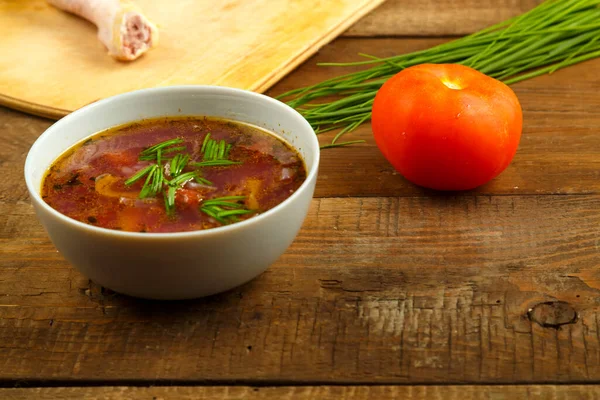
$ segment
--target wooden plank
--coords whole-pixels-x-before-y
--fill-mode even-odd
[[[600,136],[596,134],[600,129],[600,117],[596,111],[600,104],[600,98],[597,93],[600,83],[600,59],[598,59],[513,85],[524,111],[524,128],[520,146],[512,164],[496,179],[470,193],[481,194],[564,194],[597,193],[600,188]],[[348,139],[364,139],[368,143],[348,148],[327,150],[322,153],[317,196],[411,196],[432,194],[414,186],[399,176],[381,154],[375,144],[369,123],[344,137]],[[277,96],[291,89],[302,87],[358,69],[357,67],[326,67],[315,65],[321,62],[345,62],[356,61],[361,51],[381,57],[387,57],[432,47],[445,41],[441,39],[341,39],[328,46],[267,93]],[[322,143],[328,143],[336,132],[322,135]]]
[[[523,105],[525,117],[523,139],[514,161],[504,173],[491,182],[467,194],[575,194],[600,192],[600,122],[598,111],[600,100],[597,91],[600,86],[600,60],[595,60],[513,86]],[[353,147],[323,151],[316,193],[316,197],[345,196],[420,196],[432,194],[416,187],[404,180],[383,157],[375,145],[369,125],[365,125],[346,137],[367,140],[366,144]],[[268,93],[275,95],[346,72],[344,68],[316,67],[315,62],[356,60],[356,54],[367,49],[380,57],[426,48],[444,41],[439,39],[340,39],[323,49],[317,57],[313,58]],[[27,149],[51,122],[47,120],[0,108],[0,129],[3,145],[0,149],[0,175],[6,178],[0,181],[0,199],[23,200],[27,198],[25,187],[22,183],[22,169]],[[331,135],[323,135],[323,144],[331,139]]]
[[[596,382],[600,380],[600,337],[598,323],[600,288],[600,240],[600,196],[511,196],[321,199],[314,200],[307,220],[295,243],[275,265],[251,283],[221,295],[187,302],[152,302],[133,299],[102,290],[74,271],[57,253],[34,218],[32,209],[26,202],[0,202],[0,380],[85,382],[183,382],[322,383],[485,383]],[[557,306],[542,303],[560,300],[569,304]],[[563,319],[563,315],[576,315],[575,320]],[[544,326],[530,320],[533,314]]]
[[[529,10],[542,2],[542,0],[388,0],[383,5],[362,19],[345,32],[345,36],[441,36],[464,35],[474,32],[520,14]]]
[[[112,399],[134,400],[139,399],[172,400],[231,400],[246,399],[269,400],[304,399],[335,400],[365,400],[369,399],[388,400],[466,400],[529,399],[562,400],[570,399],[591,400],[600,398],[600,390],[598,386],[575,385],[553,386],[535,385],[531,386],[319,386],[297,387],[249,387],[245,386],[205,387],[151,387],[147,388],[127,387],[74,387],[19,389],[0,389],[0,397],[6,400],[28,400],[34,398],[40,400],[69,400]]]

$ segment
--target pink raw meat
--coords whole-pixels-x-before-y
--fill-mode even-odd
[[[98,29],[98,38],[107,47],[109,55],[120,60],[134,60],[158,43],[158,29],[152,22],[148,20],[134,4],[127,0],[46,0],[51,4],[63,10],[82,17],[96,25]]]

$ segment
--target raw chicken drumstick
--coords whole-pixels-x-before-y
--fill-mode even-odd
[[[79,16],[95,24],[98,29],[98,38],[107,47],[109,55],[120,60],[134,60],[158,43],[158,28],[144,16],[138,8],[128,0],[46,0],[51,4],[63,10]]]

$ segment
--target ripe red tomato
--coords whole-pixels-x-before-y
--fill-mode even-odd
[[[522,128],[522,110],[516,94],[505,84],[466,66],[451,64],[421,64],[403,70],[388,80],[380,89],[375,98],[372,111],[372,128],[377,145],[389,162],[408,180],[418,185],[439,190],[467,190],[482,185],[500,174],[511,163],[519,144]]]

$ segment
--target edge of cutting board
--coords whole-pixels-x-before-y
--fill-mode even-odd
[[[334,39],[363,17],[383,3],[386,0],[373,0],[370,4],[366,4],[347,19],[341,22],[329,32],[315,42],[304,52],[295,58],[288,61],[286,65],[282,66],[280,70],[265,78],[264,82],[259,83],[257,88],[252,90],[260,92],[264,92],[276,83],[286,75],[317,52],[322,47]]]
[[[262,93],[268,89],[290,72],[317,52],[322,47],[334,39],[361,18],[383,3],[386,0],[374,0],[359,9],[351,16],[334,27],[322,37],[310,44],[307,49],[296,57],[289,60],[270,75],[266,77],[248,90]],[[4,106],[12,109],[30,114],[55,120],[61,118],[76,110],[68,110],[31,102],[2,94],[0,92],[0,106]]]
[[[72,111],[39,104],[4,95],[0,93],[0,105],[19,111],[38,116],[55,120],[57,120],[67,115]]]

